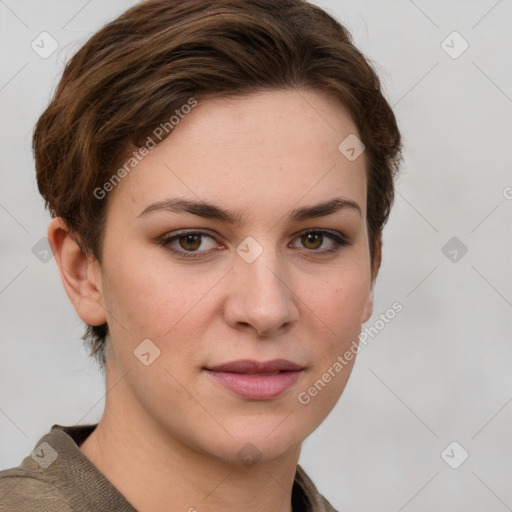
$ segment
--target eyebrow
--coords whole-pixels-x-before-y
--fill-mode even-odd
[[[152,212],[159,211],[167,211],[177,213],[187,212],[204,218],[218,220],[233,225],[240,225],[242,221],[243,217],[240,213],[221,208],[211,203],[203,201],[197,201],[180,198],[170,198],[165,200],[156,202],[149,205],[139,214],[137,218],[144,216]],[[362,214],[360,206],[354,201],[342,198],[333,198],[333,199],[314,205],[293,209],[288,216],[288,222],[290,223],[303,221],[312,218],[317,218],[329,215],[345,209],[349,209],[358,212],[361,217]]]

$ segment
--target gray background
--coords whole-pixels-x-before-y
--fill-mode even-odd
[[[338,405],[324,423],[305,441],[300,462],[326,497],[339,511],[512,511],[512,346],[510,342],[512,297],[512,199],[511,147],[512,141],[512,1],[341,0],[317,2],[346,24],[357,44],[376,64],[388,97],[396,112],[406,147],[395,206],[385,233],[384,261],[377,283],[375,312],[368,327],[397,300],[404,308],[360,353],[350,381]],[[104,380],[81,345],[82,324],[66,296],[53,258],[44,264],[31,250],[45,236],[50,217],[37,190],[30,147],[31,130],[59,80],[63,64],[91,33],[135,2],[129,1],[71,0],[52,1],[0,0],[0,45],[1,165],[0,214],[2,244],[0,274],[1,353],[0,360],[0,468],[17,466],[53,424],[97,423],[104,407]],[[58,50],[44,60],[31,47],[31,42],[45,30],[59,43]],[[459,246],[441,250],[452,237],[457,237]],[[464,449],[470,457],[455,470],[448,466],[461,463]],[[447,450],[444,458],[440,455],[453,440],[460,444]],[[464,43],[455,31],[470,45],[460,56]],[[461,243],[469,250],[462,256]]]

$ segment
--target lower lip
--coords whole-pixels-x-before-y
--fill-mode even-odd
[[[276,398],[292,387],[298,380],[302,374],[302,370],[296,371],[283,371],[275,375],[246,374],[230,372],[220,372],[209,370],[204,371],[225,387],[243,398],[254,400],[266,400]]]

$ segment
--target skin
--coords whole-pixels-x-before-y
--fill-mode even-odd
[[[319,426],[338,401],[352,368],[354,359],[305,406],[296,398],[323,375],[356,339],[372,311],[373,284],[380,262],[380,243],[371,266],[366,221],[366,175],[364,154],[352,163],[337,149],[342,140],[358,131],[346,110],[333,98],[314,91],[278,90],[201,101],[174,129],[171,135],[156,147],[107,195],[108,205],[102,265],[81,253],[62,218],[53,218],[47,233],[67,293],[81,319],[94,326],[107,322],[111,333],[107,355],[105,412],[97,428],[79,448],[139,511],[157,512],[173,510],[228,511],[290,511],[292,486],[303,440]],[[270,360],[284,357],[305,367],[297,384],[276,399],[258,401],[239,398],[206,375],[202,368],[238,359]],[[147,205],[172,197],[205,200],[240,214],[243,222],[237,226],[187,213],[175,213],[162,210],[138,217]],[[348,207],[327,216],[288,223],[289,211],[337,197],[356,202],[362,213]],[[179,251],[202,251],[203,257],[182,260],[159,244],[159,240],[188,228],[210,234],[193,243],[174,241],[171,246]],[[326,235],[310,242],[300,234],[314,227],[344,234],[350,243],[328,254],[338,246]],[[135,348],[147,337],[160,349],[160,356],[147,367],[134,355]],[[263,253],[250,264],[237,254],[236,247],[249,235],[263,247]],[[262,458],[248,468],[237,453],[250,441]]]

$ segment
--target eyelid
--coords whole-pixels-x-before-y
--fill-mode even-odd
[[[336,247],[333,249],[315,250],[309,249],[303,249],[314,254],[316,253],[320,255],[323,254],[330,254],[338,251],[344,246],[350,245],[350,241],[347,236],[340,232],[322,228],[309,228],[300,232],[295,236],[294,240],[297,239],[306,234],[312,233],[315,234],[320,234],[328,238],[335,243]]]
[[[202,237],[207,237],[216,240],[216,237],[207,231],[194,229],[189,229],[176,232],[170,233],[163,236],[158,242],[161,247],[182,259],[186,259],[199,258],[203,257],[215,249],[199,251],[193,251],[177,250],[170,246],[171,242],[176,240],[183,236],[190,234],[198,235]]]
[[[170,243],[176,240],[180,237],[188,234],[192,234],[210,238],[216,241],[216,236],[205,230],[192,228],[170,234],[166,234],[159,240],[159,244],[166,250],[180,258],[185,259],[189,259],[206,257],[211,251],[217,249],[212,249],[200,251],[193,251],[177,250],[171,247]],[[342,249],[345,246],[350,245],[350,241],[348,237],[339,231],[335,231],[323,228],[307,228],[294,235],[293,241],[308,233],[321,234],[333,241],[336,246],[334,249],[317,250],[304,248],[304,251],[309,252],[313,254],[324,255],[335,253]]]
[[[331,235],[340,239],[347,243],[349,242],[349,237],[339,231],[325,228],[307,228],[295,235],[295,239],[296,238],[308,233],[318,233],[322,234]]]

